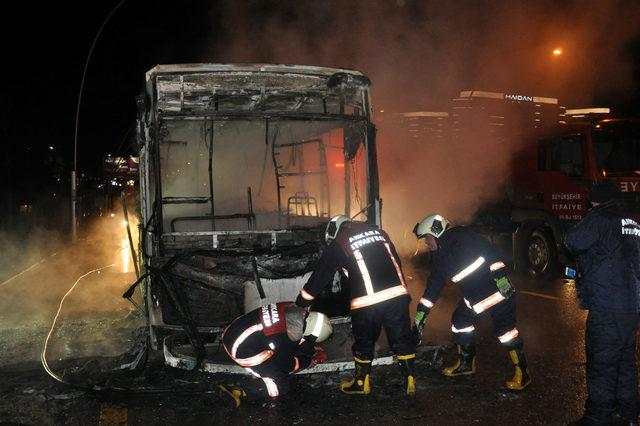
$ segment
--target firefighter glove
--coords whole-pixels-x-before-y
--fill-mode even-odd
[[[509,298],[516,291],[507,276],[503,276],[498,278],[493,278],[499,291],[505,298]]]
[[[425,322],[430,311],[430,309],[421,303],[418,303],[414,324],[412,328],[412,334],[415,344],[418,345],[421,343],[422,338],[422,334]]]
[[[317,346],[315,348],[315,351],[316,349],[313,359],[312,365],[314,365],[325,361],[329,358],[327,354],[321,347]]]
[[[415,319],[415,325],[418,326],[422,327],[426,321],[427,317],[430,312],[431,309],[427,307],[424,304],[420,303],[417,306],[416,314]]]
[[[300,341],[296,350],[296,355],[311,358],[315,352],[315,340],[316,340],[315,336],[310,335],[305,337],[304,339]]]

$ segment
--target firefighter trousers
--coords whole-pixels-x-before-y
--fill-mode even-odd
[[[636,313],[626,314],[590,310],[587,317],[585,341],[586,359],[586,376],[588,397],[585,406],[585,416],[598,422],[609,422],[614,409],[623,417],[629,420],[636,420],[638,413],[638,377],[635,354],[636,348],[636,336],[640,315]]]
[[[277,398],[287,393],[290,389],[288,374],[284,374],[277,369],[262,368],[258,367],[254,367],[250,369],[253,377],[247,377],[241,380],[239,385],[246,394],[246,401],[259,401],[271,398]]]
[[[453,334],[452,341],[457,344],[464,345],[468,345],[474,342],[475,338],[475,324],[488,312],[491,316],[493,329],[493,333],[500,341],[504,345],[510,349],[516,349],[522,347],[522,341],[516,328],[516,294],[500,302],[489,309],[479,314],[472,309],[468,307],[464,300],[460,301],[452,316],[452,330]]]
[[[374,360],[374,346],[380,335],[383,326],[385,331],[389,345],[395,355],[407,355],[415,353],[415,343],[411,333],[411,322],[409,314],[410,297],[404,295],[372,305],[350,311],[354,343],[352,347],[353,355],[361,360]]]

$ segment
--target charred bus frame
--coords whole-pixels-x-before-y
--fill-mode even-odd
[[[146,275],[142,287],[153,349],[158,349],[163,341],[166,361],[179,367],[188,357],[172,356],[174,341],[185,336],[195,350],[196,365],[206,357],[204,343],[215,340],[228,322],[256,304],[291,299],[303,284],[320,252],[322,230],[330,215],[343,214],[380,226],[381,220],[375,137],[367,77],[356,71],[307,66],[252,64],[246,65],[194,64],[190,65],[158,65],[146,74],[146,92],[138,100],[138,134],[140,146],[141,230],[140,236],[141,269]],[[264,150],[263,176],[266,162],[267,147],[271,147],[277,207],[272,214],[274,220],[262,219],[255,209],[254,191],[249,184],[246,189],[246,212],[221,212],[216,203],[220,195],[217,191],[214,146],[222,124],[260,123],[264,126]],[[197,123],[207,141],[206,177],[201,186],[207,188],[208,194],[168,196],[163,185],[166,181],[161,145],[168,141],[167,123]],[[327,166],[325,132],[340,128],[343,186],[339,190],[345,206],[336,207],[328,191],[337,192],[326,170],[318,182],[320,197],[313,197],[305,192],[297,192],[286,198],[282,181],[295,176],[300,179],[323,173],[303,168],[301,159],[292,172],[278,162],[279,150],[290,149],[292,157],[302,145],[316,147],[319,165]],[[357,177],[353,175],[357,152],[366,154],[360,159],[365,177],[366,198],[354,203],[354,187],[358,199]],[[286,123],[303,128],[317,126],[316,130],[292,132],[308,136],[277,143],[279,131]],[[206,213],[181,215],[166,213],[169,208],[187,205],[206,206]],[[212,320],[199,316],[197,304],[210,303],[218,315]],[[213,290],[218,294],[228,302],[216,303],[217,298],[202,297],[203,291]],[[333,322],[345,322],[345,315],[333,313]],[[248,282],[253,296],[242,294]],[[246,223],[246,230],[226,223]],[[177,230],[177,226],[186,226],[188,230]],[[185,283],[194,284],[192,292]]]

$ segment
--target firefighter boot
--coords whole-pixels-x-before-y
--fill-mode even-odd
[[[345,381],[340,384],[340,390],[347,394],[369,394],[371,391],[370,384],[371,360],[362,360],[354,356],[355,368],[355,375],[351,380]]]
[[[515,390],[522,390],[531,383],[531,379],[527,365],[526,358],[522,349],[514,349],[509,351],[510,358],[515,368],[515,372],[512,380],[506,382],[506,386],[510,389]]]
[[[456,344],[457,348],[458,356],[455,362],[451,365],[442,369],[442,374],[449,377],[464,375],[471,375],[476,373],[476,357],[475,344],[472,343],[468,345],[464,345]]]
[[[403,388],[406,395],[411,397],[416,395],[415,394],[416,389],[414,372],[415,354],[410,354],[406,355],[398,355],[397,357],[403,376]]]
[[[242,398],[246,397],[246,393],[239,387],[232,384],[219,384],[218,387],[221,398],[225,399],[229,403],[233,404],[236,409],[240,406]]]

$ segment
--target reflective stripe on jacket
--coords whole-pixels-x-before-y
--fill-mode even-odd
[[[423,297],[431,305],[435,304],[447,282],[451,281],[458,286],[468,306],[478,313],[488,309],[503,300],[496,296],[497,287],[494,278],[507,274],[506,266],[491,243],[465,226],[458,226],[446,230],[438,240],[438,249],[433,256],[430,274]]]
[[[319,260],[311,276],[301,291],[296,303],[302,306],[309,305],[330,283],[333,276],[337,270],[344,268],[348,277],[352,301],[350,309],[358,309],[408,294],[406,288],[400,260],[394,246],[386,232],[364,223],[353,222],[341,230],[336,238],[326,249]]]

